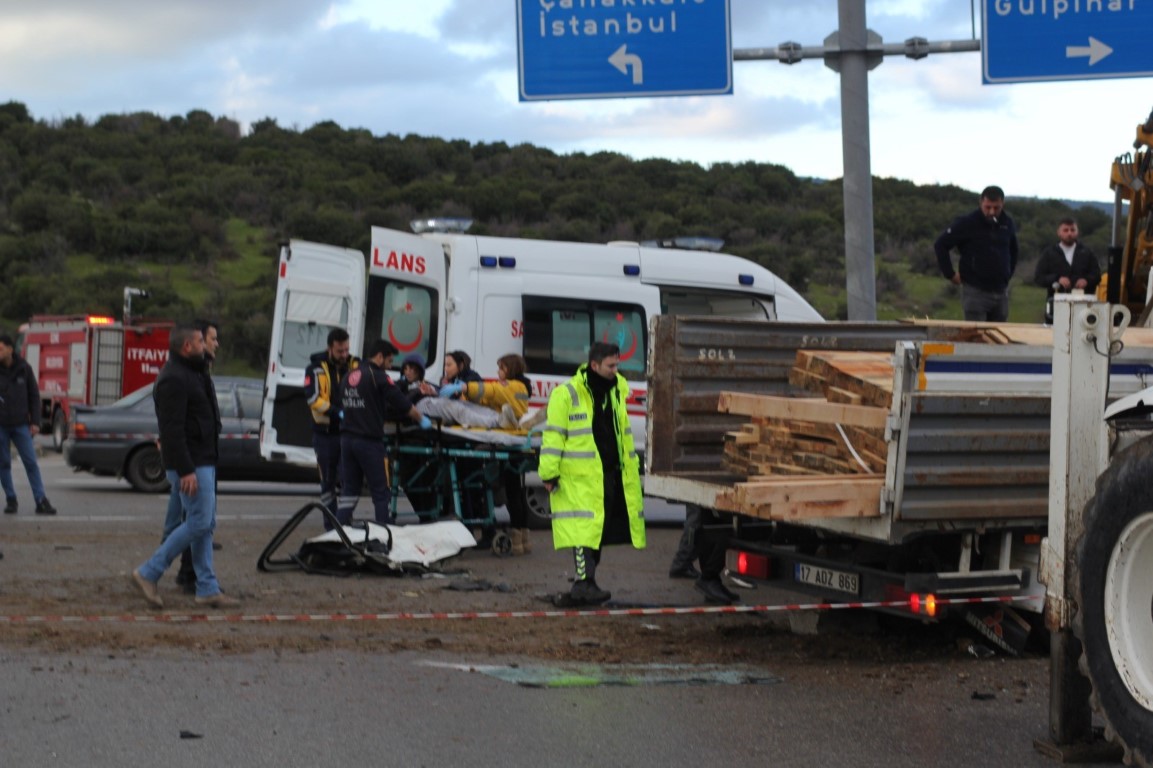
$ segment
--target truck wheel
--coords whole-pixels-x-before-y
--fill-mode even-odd
[[[167,492],[170,488],[163,465],[159,450],[153,445],[145,445],[135,450],[128,458],[125,468],[125,477],[134,489],[146,493],[160,493]]]
[[[549,494],[543,486],[525,488],[528,505],[527,527],[532,530],[551,530],[551,515],[549,501]]]
[[[1073,627],[1084,648],[1079,665],[1092,684],[1092,705],[1106,722],[1106,736],[1124,748],[1126,763],[1153,767],[1153,534],[1153,440],[1146,439],[1119,453],[1097,483],[1095,496],[1084,509],[1084,530],[1075,550],[1080,573],[1074,587],[1074,600],[1079,609]]]
[[[64,442],[67,436],[67,422],[62,409],[57,409],[54,413],[52,421],[52,446],[57,453],[62,452]]]

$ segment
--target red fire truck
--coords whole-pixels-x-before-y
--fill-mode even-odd
[[[41,397],[41,430],[51,430],[53,447],[58,451],[62,449],[73,404],[101,405],[110,403],[154,381],[167,358],[172,322],[143,322],[126,325],[111,317],[87,315],[51,316],[33,316],[22,330],[22,354],[36,373]]]

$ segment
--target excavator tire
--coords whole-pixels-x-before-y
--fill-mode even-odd
[[[1105,722],[1106,737],[1124,748],[1126,764],[1153,768],[1153,437],[1137,443],[1117,455],[1106,472],[1097,481],[1095,496],[1084,509],[1083,530],[1075,551],[1080,571],[1072,595],[1078,610],[1073,627],[1084,648],[1078,665],[1092,684],[1091,704]]]

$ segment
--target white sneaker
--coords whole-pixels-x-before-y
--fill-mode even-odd
[[[503,404],[501,410],[499,424],[501,429],[517,431],[519,427],[518,421],[510,404]]]

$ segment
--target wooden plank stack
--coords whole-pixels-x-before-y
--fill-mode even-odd
[[[795,520],[810,517],[879,516],[879,501],[888,449],[883,435],[892,397],[893,372],[890,353],[799,350],[789,383],[820,396],[812,398],[773,397],[731,392],[721,393],[718,410],[747,416],[752,420],[726,435],[724,464],[727,470],[747,478],[728,497],[734,511],[768,519]]]

